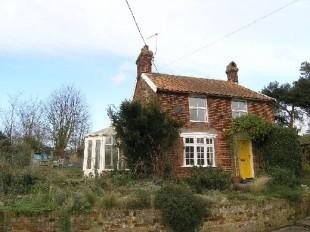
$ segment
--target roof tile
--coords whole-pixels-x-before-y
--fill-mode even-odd
[[[185,93],[189,93],[204,94],[218,96],[232,97],[261,100],[266,101],[273,101],[274,99],[263,94],[254,91],[244,87],[238,84],[227,81],[203,78],[192,77],[171,75],[166,74],[154,73],[145,73],[150,80],[154,83],[159,91],[164,91]]]

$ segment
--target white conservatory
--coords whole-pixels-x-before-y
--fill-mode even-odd
[[[98,174],[102,173],[104,171],[110,171],[116,169],[125,169],[125,162],[124,157],[120,155],[119,149],[116,147],[115,138],[115,132],[113,128],[109,127],[96,132],[90,133],[85,136],[84,146],[84,150],[83,169],[84,175],[89,176],[94,175],[96,169]]]

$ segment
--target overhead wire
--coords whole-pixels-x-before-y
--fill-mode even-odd
[[[141,38],[145,46],[146,45],[147,45],[144,37],[139,26],[134,14],[132,9],[128,1],[129,0],[125,0],[125,1],[130,12],[135,24]],[[157,72],[158,74],[158,69],[156,65],[154,59],[156,58],[153,58],[152,62],[155,68],[155,69]],[[156,53],[157,51],[157,45],[156,47]]]
[[[191,52],[184,55],[173,60],[166,64],[166,66],[168,66],[177,62],[187,57],[191,56],[196,53],[203,49],[210,47],[218,43],[223,40],[224,40],[233,35],[255,24],[260,21],[277,13],[292,5],[296,3],[301,0],[293,0],[281,7],[271,11],[270,12],[259,17],[246,24],[245,24],[230,32],[225,34],[217,39],[200,47],[195,49]]]

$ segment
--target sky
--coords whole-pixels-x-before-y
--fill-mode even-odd
[[[110,105],[118,106],[123,100],[132,98],[136,79],[136,67],[135,62],[143,43],[124,0],[0,0],[0,111],[6,107],[10,98],[17,97],[24,99],[31,98],[46,99],[52,91],[70,84],[80,89],[88,104],[92,123],[92,129],[97,130],[111,125],[105,109]],[[191,0],[128,0],[147,43],[155,53],[155,63],[159,72],[222,79],[226,79],[225,70],[227,64],[232,60],[236,62],[239,68],[239,83],[254,90],[259,91],[271,81],[283,83],[298,80],[300,64],[306,60],[310,61],[310,0]]]

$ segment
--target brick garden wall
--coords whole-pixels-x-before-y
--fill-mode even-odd
[[[211,206],[209,212],[209,218],[204,221],[201,232],[263,232],[291,224],[297,219],[305,217],[310,214],[310,200],[307,196],[301,202],[293,204],[284,200],[276,199],[262,202],[236,201],[217,204]],[[161,222],[161,216],[160,211],[152,209],[136,210],[130,210],[113,209],[109,210],[94,211],[84,214],[71,216],[71,231],[76,232],[80,231],[87,232],[101,231],[110,232],[157,232],[159,231],[166,232],[170,231]],[[56,213],[47,213],[42,215],[30,216],[17,215],[8,213],[0,213],[0,231],[11,232],[54,232],[59,231],[59,219],[60,215]]]

